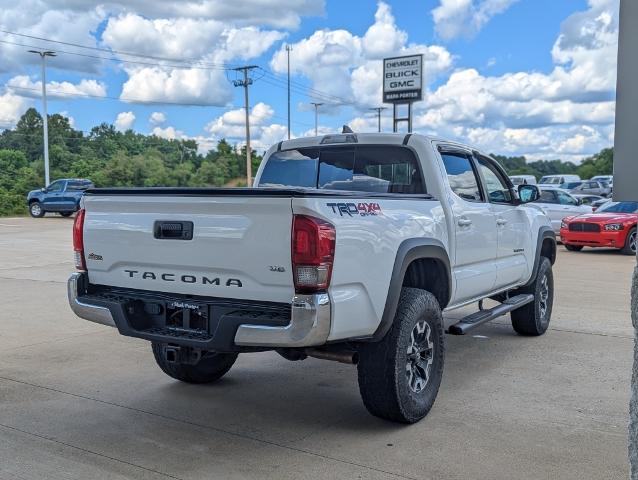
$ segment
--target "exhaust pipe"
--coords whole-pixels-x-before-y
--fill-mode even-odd
[[[304,352],[307,356],[319,359],[322,359],[347,364],[356,365],[359,360],[359,355],[357,351],[339,350],[328,350],[313,348],[306,348]]]

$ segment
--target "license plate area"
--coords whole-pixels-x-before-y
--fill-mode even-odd
[[[183,331],[192,331],[208,333],[209,329],[209,317],[208,306],[188,301],[175,300],[166,303],[165,326],[169,329],[173,329]]]

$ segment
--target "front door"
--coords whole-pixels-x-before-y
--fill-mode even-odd
[[[497,243],[496,277],[495,288],[500,289],[517,284],[530,276],[529,266],[533,264],[531,238],[529,230],[529,221],[524,209],[516,204],[516,199],[505,178],[504,172],[490,159],[481,155],[475,155],[483,179],[488,198],[496,215]]]
[[[66,181],[61,180],[52,182],[47,188],[43,196],[43,201],[45,211],[59,211],[63,209],[63,201],[62,196]]]
[[[456,293],[452,303],[461,303],[475,298],[492,290],[496,280],[496,254],[497,240],[495,215],[491,205],[486,200],[480,185],[479,177],[470,152],[443,149],[441,155],[452,192],[449,199],[452,208],[454,236],[454,247],[455,257],[453,273],[456,284]]]

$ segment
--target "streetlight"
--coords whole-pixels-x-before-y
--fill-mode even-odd
[[[42,91],[43,113],[43,133],[45,173],[45,187],[50,184],[49,167],[48,136],[48,119],[47,112],[46,89],[45,57],[49,56],[51,57],[55,57],[56,53],[52,51],[46,51],[30,50],[27,52],[37,54],[41,57],[41,71]]]
[[[318,134],[318,107],[323,105],[323,103],[321,103],[311,102],[312,105],[314,105],[315,113],[315,136],[319,135]]]

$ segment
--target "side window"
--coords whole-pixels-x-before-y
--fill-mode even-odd
[[[563,192],[557,192],[559,203],[563,205],[578,205],[578,203],[574,198],[567,194]]]
[[[479,156],[477,158],[481,172],[485,181],[487,193],[490,202],[501,203],[512,203],[512,193],[495,166],[487,159]]]
[[[64,182],[62,181],[55,181],[48,186],[47,191],[50,192],[60,192],[62,191],[64,186]]]
[[[540,196],[539,200],[537,200],[538,203],[555,204],[559,203],[554,191],[548,190],[541,190],[540,192]]]
[[[463,154],[459,153],[441,153],[444,164],[452,191],[460,197],[466,200],[471,201],[479,202],[483,201],[480,190],[478,181],[469,158]]]

